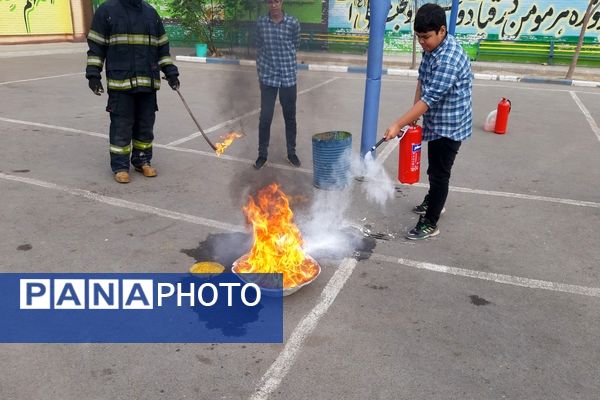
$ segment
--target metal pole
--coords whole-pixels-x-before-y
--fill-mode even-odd
[[[448,31],[451,35],[455,35],[457,17],[459,6],[459,0],[452,0],[452,7],[450,16],[449,27]]]
[[[217,148],[211,141],[205,133],[186,102],[179,89],[175,89],[180,98],[189,114],[192,119],[198,128],[201,134],[205,140],[214,151],[217,151]]]
[[[370,22],[369,41],[366,82],[364,102],[362,132],[361,137],[361,157],[364,157],[375,143],[377,135],[377,123],[379,107],[383,58],[383,52],[386,20],[391,6],[391,0],[369,0],[370,10]]]

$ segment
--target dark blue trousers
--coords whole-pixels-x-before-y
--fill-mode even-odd
[[[287,149],[288,156],[296,154],[296,134],[297,136],[296,112],[297,86],[287,87],[273,87],[260,84],[261,94],[261,109],[259,121],[259,138],[258,155],[267,158],[268,156],[268,148],[270,140],[270,130],[273,117],[276,98],[278,93],[284,117]]]
[[[446,138],[441,138],[428,142],[428,166],[427,173],[429,177],[430,188],[428,195],[428,207],[425,216],[432,223],[436,225],[448,195],[451,171],[455,158],[462,143],[461,141],[456,141]]]

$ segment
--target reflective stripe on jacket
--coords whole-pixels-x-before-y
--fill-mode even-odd
[[[169,53],[169,42],[162,21],[154,8],[146,3],[132,0],[108,0],[99,7],[94,16],[91,28],[87,37],[88,46],[86,75],[87,79],[95,77],[99,79],[104,65],[106,69],[107,84],[108,90],[130,91],[128,90],[143,91],[159,90],[160,86],[160,70],[168,77],[179,75],[177,67],[173,63]]]

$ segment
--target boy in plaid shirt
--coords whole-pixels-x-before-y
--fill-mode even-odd
[[[296,116],[297,81],[297,67],[296,54],[300,41],[300,25],[298,19],[288,14],[283,11],[283,0],[266,0],[270,14],[258,17],[256,42],[257,50],[257,58],[256,62],[261,94],[261,110],[259,120],[259,136],[258,157],[254,165],[256,169],[262,168],[267,161],[270,138],[270,130],[273,117],[275,103],[278,93],[284,117],[288,162],[295,167],[300,167],[301,163],[296,154],[296,137],[297,133]]]
[[[438,4],[426,4],[419,8],[415,18],[414,29],[424,53],[419,69],[419,75],[413,107],[393,123],[386,131],[385,138],[389,140],[399,135],[401,128],[423,117],[423,140],[428,141],[428,172],[430,188],[422,203],[412,210],[421,216],[416,226],[406,234],[407,238],[413,240],[425,239],[439,234],[437,223],[442,212],[447,197],[452,166],[462,142],[471,136],[472,130],[472,74],[469,60],[465,52],[455,38],[447,33],[446,16],[444,11]]]

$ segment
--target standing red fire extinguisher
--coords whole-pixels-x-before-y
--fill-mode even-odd
[[[420,163],[422,134],[422,128],[418,125],[414,124],[409,126],[400,142],[399,151],[398,179],[401,183],[412,184],[418,182],[420,177]]]
[[[494,131],[497,134],[505,134],[506,132],[509,114],[511,110],[511,101],[505,98],[502,98],[497,107],[497,111],[496,120]]]

